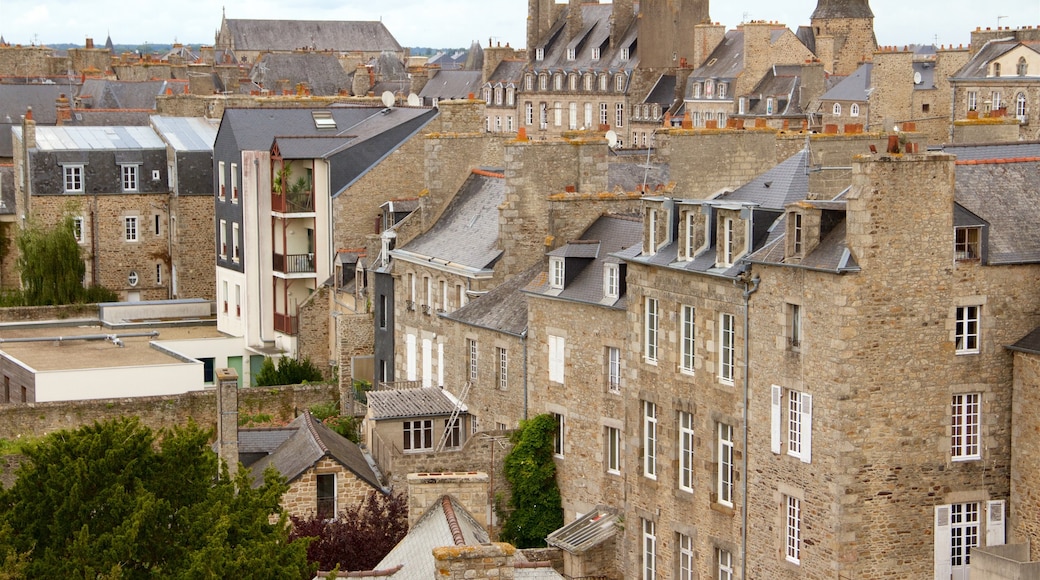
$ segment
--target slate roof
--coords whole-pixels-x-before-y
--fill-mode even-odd
[[[500,62],[496,69],[488,78],[488,83],[510,83],[519,84],[522,78],[526,62],[518,59],[507,59]]]
[[[935,89],[935,62],[930,59],[925,61],[913,61],[912,66],[914,72],[921,75],[921,82],[914,85],[914,90],[924,90]]]
[[[174,94],[182,94],[188,81],[174,80],[134,81],[120,81],[97,78],[88,78],[83,83],[77,96],[81,99],[82,108],[107,109],[141,109],[156,110],[156,97],[166,93],[167,88],[171,89]]]
[[[306,83],[314,96],[334,96],[339,94],[341,90],[351,90],[353,81],[333,53],[296,52],[294,53],[268,53],[260,55],[249,74],[250,80],[267,89],[276,89],[280,80],[289,80],[289,87],[294,87],[299,83]]]
[[[196,117],[170,117],[157,115],[149,117],[154,128],[170,146],[174,151],[212,151],[217,133],[217,128],[211,121]]]
[[[786,205],[807,198],[809,191],[809,180],[810,152],[806,148],[773,167],[732,192],[719,197],[721,200],[754,202],[764,209],[783,211]]]
[[[796,65],[790,65],[784,66],[774,65],[762,78],[751,92],[747,111],[747,115],[767,115],[775,117],[794,116],[803,117],[804,113],[798,102],[801,68]],[[769,113],[767,98],[774,98],[774,105],[773,112]]]
[[[676,90],[677,79],[675,75],[661,75],[642,103],[649,104],[658,104],[662,106],[663,110],[667,110],[672,105],[676,99],[675,88]]]
[[[641,242],[643,230],[641,217],[633,215],[605,215],[598,218],[577,240],[564,245],[548,254],[552,256],[578,259],[574,260],[567,259],[565,264],[567,281],[562,290],[550,288],[547,275],[538,276],[525,288],[526,292],[546,297],[550,296],[560,299],[620,308],[624,308],[627,301],[625,293],[621,290],[617,298],[607,297],[604,293],[604,264],[620,262],[613,254]],[[575,274],[570,271],[573,267],[581,270]]]
[[[957,161],[975,160],[1024,158],[1040,157],[1040,140],[1031,142],[1013,142],[982,144],[945,144],[940,148],[943,152],[955,154]]]
[[[56,101],[61,94],[68,94],[76,89],[75,86],[52,84],[0,84],[0,158],[13,158],[12,128],[21,124],[21,116],[26,114],[28,107],[32,108],[34,119],[38,126],[55,124],[57,119],[56,108]]]
[[[409,530],[407,534],[373,569],[381,571],[389,571],[399,567],[395,572],[378,576],[398,580],[427,580],[435,576],[435,565],[432,553],[435,548],[460,545],[475,545],[489,542],[490,538],[487,532],[458,501],[449,496],[443,496],[440,501],[435,501]],[[457,529],[460,533],[457,540],[452,528]]]
[[[412,256],[419,259],[435,258],[477,271],[489,270],[502,252],[498,247],[498,206],[505,201],[505,183],[503,178],[472,173],[434,226],[407,244],[392,251],[393,256]]]
[[[385,50],[402,51],[401,46],[381,21],[338,21],[292,20],[226,19],[226,24],[231,36],[234,49],[240,51],[289,51],[306,47],[319,51],[330,50],[342,52],[372,52]]]
[[[846,222],[844,218],[844,202],[826,202],[830,204],[838,203],[838,205],[820,206],[831,213],[830,219],[834,226],[828,231],[823,231],[820,243],[808,254],[803,257],[797,265],[801,267],[837,273],[858,271],[860,267],[846,247]],[[748,259],[753,263],[784,264],[785,236],[781,219],[776,224],[776,232],[762,248],[752,254]],[[811,206],[814,202],[802,201]]]
[[[955,198],[957,203],[989,223],[987,264],[1011,264],[1040,262],[1040,229],[1034,226],[1040,223],[1040,160],[990,163],[966,164],[962,162],[956,165],[956,183]]]
[[[450,52],[439,52],[430,57],[427,61],[427,65],[435,65],[439,66],[441,71],[460,70],[464,67],[469,53],[465,50],[458,50]]]
[[[470,94],[478,95],[481,85],[482,71],[451,70],[447,71],[442,70],[437,72],[425,85],[418,96],[429,99],[435,98],[440,100],[465,98]]]
[[[456,400],[448,391],[435,387],[424,387],[405,389],[377,390],[368,392],[368,408],[369,416],[376,421],[381,420],[416,417],[437,417],[451,415],[456,405]],[[465,404],[461,409],[466,410]]]
[[[572,5],[562,7],[560,15],[544,38],[539,39],[535,47],[529,47],[529,57],[532,57],[531,66],[535,71],[558,71],[562,70],[597,71],[605,70],[609,71],[630,70],[638,66],[638,54],[631,50],[629,60],[623,60],[621,56],[624,48],[630,48],[635,43],[638,33],[638,23],[631,26],[629,30],[623,32],[613,48],[610,43],[610,21],[613,8],[613,4],[586,3],[581,5],[583,26],[575,38],[566,38],[567,15]],[[542,61],[532,60],[537,48],[542,48],[544,52]],[[600,58],[596,61],[592,57],[592,47],[601,47]],[[575,48],[575,59],[567,60],[567,49]]]
[[[987,78],[989,70],[989,64],[994,60],[1022,45],[1036,52],[1040,52],[1040,42],[1032,41],[1019,41],[1012,38],[990,40],[978,50],[959,71],[952,76],[953,79],[964,79]],[[1004,72],[1005,77],[1014,78],[1014,70]],[[1034,72],[1031,76],[1035,76]]]
[[[620,150],[611,153],[621,158],[632,158],[626,161],[611,162],[608,166],[607,185],[607,191],[614,191],[619,189],[626,192],[634,192],[645,183],[648,190],[653,190],[670,182],[670,164],[652,164],[648,166],[646,162],[646,151]]]
[[[472,326],[493,330],[519,337],[527,327],[528,311],[527,295],[520,291],[539,276],[544,276],[544,264],[539,260],[536,264],[500,284],[486,294],[468,302],[465,306],[450,313],[443,314],[444,318]]]
[[[1040,328],[1037,328],[1015,343],[1007,347],[1009,350],[1035,354],[1040,354]]]
[[[871,89],[871,76],[873,63],[863,63],[853,73],[847,76],[827,91],[820,97],[820,101],[846,101],[867,102]]]
[[[43,127],[37,126],[36,131],[37,148],[42,151],[120,150],[157,149],[165,149],[165,144],[151,127],[129,126],[103,127],[69,127],[65,126]],[[21,127],[14,129],[21,137]]]
[[[744,33],[742,29],[726,31],[723,41],[715,48],[704,64],[696,69],[689,75],[686,87],[686,100],[694,100],[693,94],[693,83],[707,79],[733,79],[740,75],[744,67],[743,53],[744,49]]]
[[[263,474],[267,467],[273,467],[290,482],[309,469],[322,458],[328,457],[337,461],[360,479],[379,491],[383,490],[378,477],[369,461],[357,445],[328,428],[306,411],[305,412],[289,424],[288,428],[295,429],[293,433],[269,455],[253,464],[251,474],[255,488],[263,483]]]

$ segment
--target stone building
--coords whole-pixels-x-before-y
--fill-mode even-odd
[[[819,0],[811,17],[809,30],[801,28],[797,34],[824,64],[825,70],[832,74],[842,76],[851,74],[878,47],[873,29],[873,16],[868,0]]]
[[[1022,139],[1033,140],[1040,138],[1040,125],[1037,121],[1037,108],[1040,104],[1040,37],[1035,29],[1004,30],[1000,37],[987,40],[978,31],[973,34],[973,42],[983,42],[982,46],[976,48],[968,61],[952,75],[949,81],[953,88],[953,107],[952,116],[955,120],[989,118],[997,122],[1004,117],[1016,120],[1019,126],[1018,135],[1008,135],[1014,140]]]

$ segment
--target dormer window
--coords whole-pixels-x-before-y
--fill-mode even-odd
[[[648,234],[647,237],[647,254],[655,254],[657,247],[657,239],[656,235],[657,223],[657,209],[649,209],[647,217]]]
[[[573,92],[577,90],[577,86],[578,78],[577,74],[572,73],[568,77],[568,90]]]
[[[549,264],[549,276],[550,288],[555,289],[563,289],[564,285],[565,267],[565,260],[561,257],[551,257]]]
[[[487,87],[485,87],[483,91],[483,96],[486,103],[490,105],[492,102],[492,89]]]
[[[599,91],[606,91],[608,83],[608,76],[605,74],[601,74],[599,77]]]
[[[958,261],[972,261],[980,259],[981,255],[981,228],[977,227],[957,227],[955,230],[955,259]]]
[[[1024,57],[1020,57],[1017,64],[1016,72],[1018,76],[1027,76],[1028,66],[1027,62]]]
[[[694,260],[697,245],[696,238],[697,212],[693,211],[688,211],[685,216],[684,247],[684,254],[686,261]]]
[[[723,219],[723,232],[722,247],[720,248],[719,257],[721,265],[725,267],[729,267],[733,265],[733,261],[735,248],[735,242],[734,219],[728,217]]]
[[[792,238],[792,254],[795,256],[801,256],[804,248],[803,217],[802,213],[793,213],[789,215],[790,223],[790,230]]]
[[[620,281],[620,273],[619,264],[613,263],[608,263],[604,265],[604,296],[610,298],[617,298],[619,295]]]
[[[524,91],[533,91],[534,87],[534,78],[531,74],[525,76],[524,83]]]
[[[494,96],[495,104],[501,106],[503,103],[503,88],[501,86],[494,88]]]
[[[591,74],[586,74],[583,78],[583,89],[586,91],[591,91],[593,83],[593,78]]]
[[[738,114],[742,115],[746,113],[746,97],[740,97],[738,101]]]
[[[515,106],[515,88],[511,86],[506,89],[506,102],[507,106]]]
[[[544,48],[537,48],[535,57],[536,61],[540,61],[544,60]]]
[[[698,100],[701,96],[701,86],[702,86],[700,82],[696,82],[693,86],[693,98]]]
[[[625,76],[619,73],[615,78],[615,88],[616,92],[620,92],[624,91],[625,81]]]
[[[626,61],[630,59],[630,47],[626,47],[621,49],[621,60],[622,60]]]
[[[592,59],[595,60],[599,60],[601,57],[601,50],[599,47],[596,47],[592,48]]]
[[[576,59],[576,49],[574,48],[568,48],[566,54],[566,58],[568,61],[572,61]]]
[[[727,83],[719,83],[717,87],[718,97],[720,99],[725,99],[727,92]]]
[[[706,80],[704,83],[704,94],[706,99],[712,99],[714,96],[714,82],[710,80]]]
[[[554,90],[559,91],[563,90],[563,74],[557,73],[554,77],[553,86],[554,84]]]
[[[774,99],[772,98],[767,98],[766,105],[766,114],[768,115],[772,115],[774,111]]]

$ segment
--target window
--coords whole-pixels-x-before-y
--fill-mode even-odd
[[[157,263],[155,267],[156,281],[157,286],[162,284],[162,263]]]
[[[787,309],[788,345],[793,349],[800,347],[801,339],[801,309],[800,305],[794,304],[787,304]]]
[[[233,203],[237,203],[239,198],[238,181],[238,165],[233,162],[230,166],[231,199]]]
[[[214,376],[215,359],[211,357],[206,358],[197,359],[203,363],[204,383],[210,385],[214,384],[215,381]]]
[[[136,270],[131,270],[128,275],[128,284],[133,287],[136,287],[139,282],[139,276]]]
[[[681,356],[680,357],[680,371],[691,374],[695,372],[695,350],[694,346],[695,336],[695,311],[694,307],[687,305],[683,305],[681,312],[680,343]]]
[[[534,120],[533,103],[529,102],[525,102],[525,119],[526,125],[533,125]]]
[[[154,214],[153,218],[154,226],[154,232],[156,236],[161,235],[161,216],[158,214]]]
[[[524,90],[528,92],[533,91],[534,87],[534,79],[533,75],[527,74],[524,79]]]
[[[785,557],[787,561],[797,564],[800,563],[801,552],[800,554],[801,544],[800,530],[801,522],[801,502],[798,498],[791,496],[784,496],[785,522]]]
[[[790,216],[792,239],[792,254],[795,256],[801,256],[804,250],[803,227],[803,214],[796,212],[791,212]]]
[[[628,47],[624,47],[626,48],[622,48],[621,55],[621,60],[625,60],[626,61],[630,59],[630,48]]]
[[[722,266],[728,267],[733,265],[735,242],[734,220],[728,217],[723,219],[723,237],[720,260]]]
[[[621,74],[615,75],[615,92],[623,92],[625,85],[625,76]]]
[[[955,338],[956,354],[971,354],[979,352],[979,306],[963,306],[956,308],[956,321]]]
[[[554,455],[561,458],[564,456],[565,448],[565,416],[561,414],[553,413],[553,418],[555,419],[556,427],[554,438]]]
[[[977,91],[967,91],[967,107],[969,111],[977,111]]]
[[[138,241],[138,216],[124,216],[124,237],[125,241],[132,242]]]
[[[64,193],[81,193],[84,191],[83,178],[83,165],[63,165],[64,187]]]
[[[229,294],[228,290],[229,286],[227,281],[222,281],[222,290],[223,312],[228,314]]]
[[[420,451],[433,449],[433,439],[432,420],[426,418],[425,420],[403,421],[403,451]]]
[[[554,126],[558,127],[562,125],[562,106],[560,102],[554,102],[553,107]]]
[[[506,105],[511,107],[515,106],[515,93],[516,89],[512,86],[508,86],[506,90]]]
[[[727,83],[719,83],[717,86],[718,99],[725,99],[727,95]]]
[[[440,299],[440,310],[447,312],[449,306],[448,301],[447,280],[440,280],[438,283]]]
[[[600,103],[600,125],[608,125],[608,103]]]
[[[702,83],[696,81],[693,85],[693,99],[701,99],[701,93]]]
[[[536,57],[535,57],[537,61],[540,61],[544,59],[544,48],[537,48],[536,51]]]
[[[766,99],[766,115],[772,115],[774,111],[774,98],[770,97]]]
[[[120,166],[121,172],[122,192],[134,192],[138,191],[138,165],[130,164],[124,164]]]
[[[684,257],[688,261],[694,259],[697,248],[696,236],[697,212],[693,211],[688,211],[685,215]]]
[[[786,449],[787,454],[800,459],[806,463],[811,462],[811,440],[812,398],[810,394],[790,389],[787,394]],[[782,398],[782,388],[776,385],[772,385],[772,395],[774,406],[772,412],[773,418],[777,419],[778,410],[775,405],[778,399]],[[779,452],[779,447],[777,421],[774,425],[773,432],[773,452]]]
[[[514,130],[514,119],[512,115],[508,115],[506,118],[506,131],[509,132],[513,132]]]
[[[854,103],[850,105],[850,116],[853,117],[858,117],[860,112],[860,108],[858,103]]]
[[[981,393],[967,393],[953,395],[952,400],[951,423],[951,456],[954,461],[975,460],[981,459],[980,440],[980,411]]]
[[[566,51],[566,60],[571,61],[575,60],[576,56],[576,49],[574,48],[569,47]]]
[[[471,384],[476,384],[478,375],[478,348],[477,341],[473,339],[467,339],[469,381]]]
[[[591,56],[592,60],[599,60],[601,57],[601,48],[599,47],[593,47],[592,50],[592,54]]]
[[[82,244],[84,241],[84,218],[77,216],[72,219],[72,223],[73,233],[76,242]]]
[[[232,224],[232,260],[236,262],[240,261],[240,245],[239,224],[236,222]]]
[[[642,519],[643,558],[643,567],[642,580],[656,580],[656,524],[653,520]]]
[[[546,91],[548,88],[548,80],[549,78],[547,74],[540,74],[539,77],[539,91]]]
[[[494,90],[494,101],[496,105],[501,106],[503,103],[503,87],[497,86]]]
[[[655,254],[657,247],[656,237],[657,233],[657,213],[656,209],[649,209],[647,216],[648,216],[647,223],[648,234],[647,238],[648,242],[647,246],[647,254]]]
[[[565,262],[563,258],[559,257],[550,257],[550,288],[557,289],[562,289],[564,285],[565,269]]]
[[[226,259],[227,253],[227,237],[226,220],[221,219],[219,223],[220,247],[220,255],[221,259]]]
[[[734,359],[735,355],[734,332],[734,315],[723,313],[720,317],[719,344],[720,344],[719,363],[719,379],[724,383],[732,385],[734,380]]]
[[[548,345],[549,351],[548,355],[549,363],[549,382],[564,383],[565,367],[565,340],[563,337],[548,335]]]
[[[955,259],[959,261],[972,260],[976,260],[980,258],[981,254],[981,229],[977,227],[959,227],[955,229]]]
[[[836,102],[833,106],[832,111],[833,115],[836,116],[840,116],[842,111],[842,109],[841,104]]]
[[[649,401],[643,401],[644,410],[643,427],[644,449],[643,455],[644,459],[644,476],[651,479],[656,479],[657,474],[656,467],[657,418],[657,405]]]
[[[679,533],[677,538],[678,550],[678,558],[679,580],[694,580],[694,554],[693,541],[691,536],[685,534]]]
[[[1002,108],[1002,102],[1001,93],[998,91],[994,91],[991,93],[991,97],[992,109],[995,110]]]
[[[548,125],[548,111],[546,103],[543,102],[539,104],[540,109],[539,116],[539,125],[542,130],[546,129]]]
[[[732,553],[726,550],[717,547],[716,552],[717,574],[717,580],[733,580],[734,576],[732,557]]]
[[[1020,121],[1024,121],[1026,117],[1026,96],[1022,93],[1018,93],[1016,99],[1016,118],[1020,120]]]
[[[317,516],[321,519],[331,519],[335,517],[336,511],[336,477],[334,473],[332,474],[318,474],[316,484],[316,498]]]
[[[604,296],[608,298],[616,298],[619,296],[620,276],[620,269],[619,264],[613,263],[608,263],[604,265]]]
[[[462,444],[462,422],[460,417],[456,416],[451,421],[449,425],[448,421],[445,422],[448,435],[445,444],[445,448],[459,448]]]
[[[620,349],[616,347],[606,347],[607,371],[607,380],[608,390],[613,393],[620,393],[621,385],[621,362]]]
[[[484,87],[483,91],[483,98],[489,106],[492,102],[492,89],[489,87]]]
[[[592,103],[586,102],[584,105],[584,128],[590,128],[593,123],[593,110]]]
[[[226,182],[225,161],[218,161],[218,196],[221,201],[225,200],[226,192]]]
[[[507,349],[499,347],[496,350],[496,358],[498,362],[497,369],[497,381],[499,389],[506,390],[508,386],[508,366]]]
[[[693,493],[694,440],[693,419],[692,413],[688,412],[680,411],[678,416],[679,428],[678,442],[679,456],[679,464],[678,485],[680,490]]]
[[[242,289],[240,284],[236,284],[235,287],[236,292],[235,293],[236,317],[241,318],[241,306],[242,302],[241,297],[241,289]]]
[[[652,364],[656,364],[658,356],[658,328],[659,320],[658,309],[659,305],[657,299],[650,298],[646,298],[644,309],[645,326],[644,331],[644,355],[645,361]]]
[[[576,102],[570,102],[568,108],[568,126],[570,130],[575,130],[578,126],[578,111]]]
[[[621,430],[613,427],[606,427],[605,438],[606,436],[606,460],[607,472],[613,474],[620,474],[621,464]]]
[[[1001,66],[999,62],[994,62],[992,67],[993,69],[993,74],[992,76],[996,77],[1000,77],[1001,75]]]
[[[970,562],[970,553],[972,549],[981,545],[980,536],[982,531],[981,512],[981,501],[935,506],[934,548],[935,578],[967,578]],[[1004,545],[1004,500],[986,501],[986,546]]]
[[[734,466],[733,461],[733,426],[726,424],[718,423],[717,468],[717,502],[728,507],[733,507]]]
[[[1028,71],[1028,65],[1026,60],[1024,57],[1020,57],[1017,63],[1016,72],[1017,76],[1026,76]]]
[[[624,127],[624,103],[616,103],[615,108],[615,127]]]

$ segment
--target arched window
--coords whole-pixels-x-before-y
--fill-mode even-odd
[[[1016,99],[1016,117],[1021,121],[1025,121],[1026,111],[1026,98],[1024,93],[1018,93]]]
[[[524,85],[524,91],[533,91],[534,85],[533,75],[529,74],[525,76]]]
[[[492,91],[490,87],[485,87],[483,90],[483,97],[487,104],[491,104],[492,100]]]
[[[993,76],[996,77],[1000,77],[1001,75],[1001,70],[1000,63],[998,62],[994,62],[993,65]]]
[[[593,83],[593,75],[586,73],[583,78],[583,89],[586,91],[591,91]]]
[[[837,103],[834,103],[832,111],[834,116],[840,116],[842,111],[842,109],[841,104],[836,102]]]
[[[561,73],[557,73],[554,77],[554,90],[559,91],[563,89],[563,76]]]
[[[500,86],[496,86],[494,90],[494,97],[495,105],[501,106],[503,103],[503,88]]]
[[[1024,57],[1020,57],[1017,64],[1017,76],[1026,76],[1028,68],[1027,62]]]
[[[859,106],[857,103],[853,103],[850,107],[850,115],[853,117],[858,117],[860,111]]]
[[[568,89],[571,91],[577,91],[577,83],[578,77],[576,73],[571,73],[568,78]]]
[[[608,81],[608,77],[605,73],[600,75],[599,80],[599,91],[607,91]]]
[[[548,88],[548,74],[540,74],[539,77],[539,91],[546,91]]]

